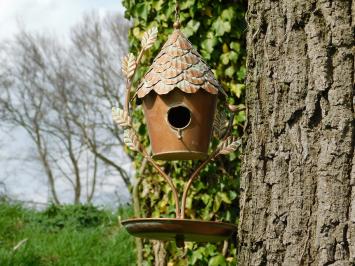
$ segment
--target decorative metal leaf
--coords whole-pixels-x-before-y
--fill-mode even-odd
[[[158,31],[157,27],[154,27],[145,32],[141,41],[141,45],[143,50],[148,50],[153,45],[157,38]]]
[[[214,120],[213,126],[214,132],[213,132],[216,138],[221,138],[223,135],[225,131],[226,127],[228,123],[225,112],[224,111],[220,111],[217,109]]]
[[[224,155],[228,154],[237,150],[237,149],[241,144],[241,140],[235,140],[235,138],[231,136],[225,140],[225,141],[220,144],[220,149],[219,154],[224,154]]]
[[[137,65],[135,56],[131,53],[124,57],[124,58],[122,61],[122,71],[126,78],[130,79],[133,75],[136,69]]]
[[[131,125],[131,119],[128,113],[125,111],[117,107],[118,108],[113,107],[112,110],[112,116],[113,120],[118,126],[125,127],[130,127]]]
[[[139,151],[139,144],[138,139],[135,133],[132,129],[126,129],[124,132],[124,141],[127,146],[132,150],[137,151]]]

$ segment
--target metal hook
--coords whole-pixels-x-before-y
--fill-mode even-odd
[[[177,129],[177,131],[178,139],[181,140],[182,138],[182,129],[178,128],[180,129]]]
[[[182,248],[184,249],[185,247],[184,242],[185,238],[184,240],[184,235],[180,234],[177,234],[175,237],[175,241],[178,248]]]

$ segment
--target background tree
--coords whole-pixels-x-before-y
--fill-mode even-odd
[[[119,69],[120,61],[127,49],[126,38],[128,24],[123,18],[110,15],[102,19],[93,13],[85,16],[82,22],[73,28],[71,40],[66,44],[53,37],[31,34],[23,31],[13,40],[1,45],[1,54],[5,55],[0,68],[0,113],[2,120],[2,126],[20,127],[25,130],[35,146],[39,160],[47,177],[53,202],[59,204],[61,200],[57,191],[57,182],[65,182],[71,186],[73,193],[73,202],[89,201],[93,199],[98,179],[102,181],[104,176],[113,175],[119,175],[128,189],[131,183],[130,177],[122,166],[123,156],[118,156],[122,142],[121,133],[113,124],[110,115],[111,106],[121,105],[120,87],[122,83],[122,77]]]
[[[225,89],[229,91],[231,103],[239,104],[243,103],[244,93],[244,84],[245,63],[244,35],[245,31],[244,14],[246,7],[246,2],[228,1],[185,0],[180,2],[180,19],[182,23],[182,30],[202,56],[212,68]],[[187,201],[187,218],[225,221],[236,223],[238,219],[238,187],[239,165],[238,152],[226,158],[219,158],[213,163],[206,167],[199,180],[195,181]],[[145,0],[131,1],[126,0],[122,2],[126,8],[126,17],[133,20],[133,26],[129,33],[130,50],[136,54],[139,49],[140,42],[143,32],[155,26],[159,28],[158,40],[153,47],[142,59],[142,64],[135,77],[136,83],[140,80],[155,56],[173,29],[173,24],[175,17],[175,1]],[[188,243],[184,254],[176,248],[175,243],[150,242],[144,241],[144,260],[150,262],[155,261],[155,265],[163,265],[167,262],[184,265],[223,265],[227,263],[235,266],[236,250],[233,243],[205,244]],[[139,170],[138,185],[134,190],[140,198],[140,202],[135,202],[136,216],[151,217],[170,217],[174,215],[173,197],[169,187],[149,165],[142,164],[143,158],[137,156],[135,160],[136,166]],[[182,193],[183,185],[189,175],[187,168],[192,170],[197,162],[161,162],[162,166],[173,178],[178,190]],[[148,146],[149,142],[141,111],[139,107],[134,114],[136,123],[143,143]],[[245,112],[241,112],[234,121],[235,135],[241,135]]]
[[[354,179],[355,175],[354,142],[355,138],[354,117],[354,57],[353,53],[354,5],[353,1],[272,1],[266,0],[260,1],[250,0],[247,15],[248,28],[247,43],[247,122],[246,132],[247,140],[243,161],[241,189],[241,214],[239,228],[240,265],[354,265],[355,261]]]

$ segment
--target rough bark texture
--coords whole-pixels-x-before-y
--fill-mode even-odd
[[[153,240],[151,241],[153,245],[154,255],[155,262],[154,263],[155,266],[166,266],[167,264],[167,253],[165,247],[165,243],[162,241]]]
[[[354,3],[350,0],[337,1],[291,0],[278,1],[266,0],[249,0],[247,20],[249,25],[247,41],[248,48],[247,103],[248,119],[246,130],[248,140],[246,145],[241,186],[241,213],[239,233],[239,245],[240,265],[355,265],[355,170],[354,147],[354,68],[353,43]]]

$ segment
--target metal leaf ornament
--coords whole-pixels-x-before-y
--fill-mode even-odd
[[[225,131],[228,121],[226,117],[226,115],[224,111],[220,111],[216,110],[216,112],[213,125],[214,132],[213,132],[216,138],[221,138],[223,135]]]
[[[124,57],[124,58],[122,62],[122,71],[124,75],[127,79],[129,79],[134,75],[137,65],[135,56],[131,53]]]
[[[154,27],[145,32],[141,41],[141,46],[144,51],[147,50],[152,47],[152,46],[155,42],[157,38],[158,30],[156,27]]]
[[[124,132],[124,142],[131,150],[135,151],[139,151],[139,142],[137,137],[135,133],[132,129],[126,129]]]
[[[113,107],[112,110],[112,117],[114,122],[119,126],[123,127],[123,128],[132,126],[131,125],[131,119],[128,113],[120,108],[116,107],[118,108]]]
[[[235,137],[231,136],[225,140],[225,141],[220,144],[220,149],[219,154],[223,154],[225,155],[230,153],[236,151],[241,144],[241,140],[235,140]]]

